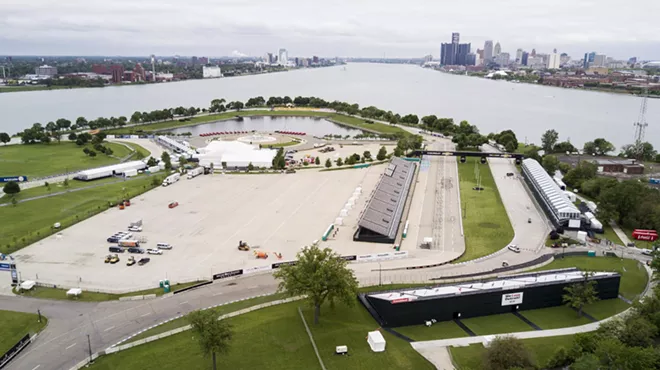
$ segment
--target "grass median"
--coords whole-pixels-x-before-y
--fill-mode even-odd
[[[47,318],[42,315],[41,322],[38,322],[38,315],[34,314],[18,312],[0,310],[0,326],[2,329],[2,335],[0,335],[0,355],[4,354],[10,349],[22,338],[27,334],[35,334],[42,330],[47,325]]]
[[[54,288],[48,287],[36,286],[32,289],[18,293],[14,290],[15,294],[23,296],[44,299],[51,299],[68,300],[90,302],[95,302],[117,300],[124,297],[155,294],[156,296],[160,296],[164,294],[164,291],[161,287],[137,291],[121,294],[103,293],[99,292],[85,291],[78,297],[67,297],[66,293],[68,289]],[[200,281],[185,283],[171,285],[171,291],[173,292],[179,290],[201,283]]]
[[[479,162],[479,158],[470,158],[464,163],[458,163],[458,170],[464,233],[466,249],[465,254],[455,262],[461,262],[475,259],[495,252],[505,247],[512,239],[514,235],[512,227],[497,188],[489,166]],[[479,191],[473,189],[478,185],[477,178],[483,190]]]
[[[119,159],[129,154],[130,150],[121,144],[104,142],[103,145],[113,150],[113,157],[98,152],[96,157],[90,157],[83,153],[84,148],[93,149],[93,145],[79,146],[69,141],[62,141],[61,143],[53,142],[46,144],[38,144],[0,146],[0,167],[2,171],[1,176],[27,176],[29,180],[34,177],[43,177],[119,163]]]
[[[155,176],[142,176],[130,180],[119,182],[45,198],[33,200],[12,206],[5,206],[0,209],[0,252],[7,254],[15,251],[58,231],[52,228],[58,221],[63,229],[108,209],[109,203],[114,203],[127,197],[131,198],[147,191],[158,185],[161,181],[156,181],[157,185],[154,185]]]

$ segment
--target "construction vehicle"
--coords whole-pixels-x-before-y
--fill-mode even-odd
[[[258,259],[267,259],[268,257],[268,253],[263,251],[254,251],[254,256]]]
[[[109,262],[112,264],[114,264],[118,262],[119,262],[120,259],[119,258],[117,254],[113,254]]]
[[[132,256],[130,256],[127,261],[127,266],[131,266],[135,264],[135,262],[136,262],[134,257]]]
[[[105,258],[104,262],[107,263],[109,263],[111,261],[112,257],[112,255],[107,255]]]
[[[249,251],[250,249],[249,245],[245,242],[241,241],[239,241],[238,250],[243,251]]]

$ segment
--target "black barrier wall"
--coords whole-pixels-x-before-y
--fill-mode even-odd
[[[394,327],[424,324],[427,320],[447,321],[457,318],[466,318],[513,312],[520,310],[527,310],[558,306],[563,304],[564,287],[576,283],[572,282],[548,283],[543,285],[529,286],[513,290],[498,290],[482,292],[470,292],[442,297],[416,300],[408,302],[395,303],[377,298],[369,297],[369,293],[359,295],[359,299],[380,325],[384,327]],[[601,300],[617,298],[620,284],[620,274],[610,276],[593,278],[596,283],[597,295]],[[523,300],[521,304],[503,305],[503,294],[523,293]]]

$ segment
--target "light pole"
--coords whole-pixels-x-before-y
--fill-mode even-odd
[[[382,262],[378,261],[379,267],[379,286],[382,286],[382,270],[381,263]]]
[[[92,361],[92,354],[91,345],[90,336],[91,335],[87,334],[88,343],[89,357],[89,362],[91,365]]]

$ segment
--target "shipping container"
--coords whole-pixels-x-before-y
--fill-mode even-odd
[[[188,171],[187,178],[187,179],[191,179],[200,175],[204,173],[204,168],[202,167],[198,167]]]
[[[174,173],[176,174],[173,174],[164,179],[162,186],[167,186],[172,184],[176,182],[180,179],[180,174],[178,173]]]
[[[118,244],[119,246],[124,247],[139,247],[139,241],[135,240],[120,240]]]

